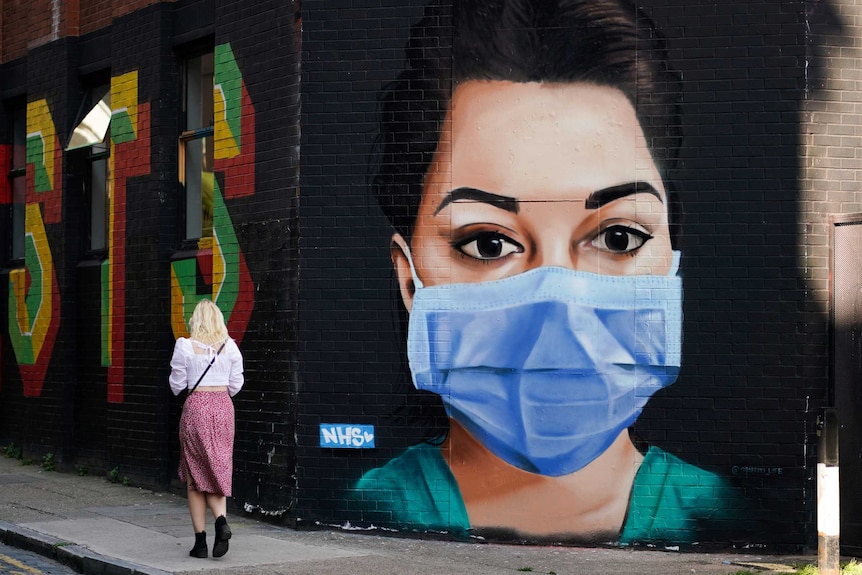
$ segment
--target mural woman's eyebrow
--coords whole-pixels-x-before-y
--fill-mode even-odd
[[[519,212],[519,207],[517,199],[507,196],[500,195],[469,187],[459,187],[449,192],[437,207],[434,213],[435,216],[445,207],[450,203],[461,200],[467,200],[486,203],[515,214]]]
[[[650,193],[663,202],[661,195],[651,184],[641,181],[635,181],[594,191],[585,201],[585,209],[597,209],[609,203],[629,195],[640,193]]]

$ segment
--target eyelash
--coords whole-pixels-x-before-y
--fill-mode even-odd
[[[461,259],[465,259],[469,258],[472,261],[477,261],[483,264],[489,265],[514,253],[523,253],[524,247],[519,243],[504,234],[494,231],[480,231],[450,242],[450,246],[456,251]],[[466,252],[463,247],[480,240],[493,241],[501,241],[511,246],[515,247],[515,249],[501,256],[493,257],[477,257]]]
[[[634,257],[654,236],[645,231],[631,225],[627,225],[622,223],[614,223],[602,228],[589,243],[601,251],[609,253],[631,257]],[[638,246],[625,251],[617,251],[607,246],[607,237],[605,237],[605,248],[596,245],[597,240],[609,232],[615,230],[620,230],[623,234],[636,236],[641,242]]]
[[[498,261],[494,259],[478,259],[468,255],[458,250],[457,255],[460,260],[468,260],[468,258],[470,262],[478,262],[479,265],[486,266],[492,265]]]

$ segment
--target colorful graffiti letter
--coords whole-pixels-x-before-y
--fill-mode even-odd
[[[10,271],[9,310],[9,333],[22,376],[25,396],[40,397],[48,361],[55,339],[59,322],[59,296],[51,251],[43,223],[40,204],[27,204],[25,220],[25,267]]]
[[[109,202],[108,258],[102,263],[102,364],[108,367],[108,402],[121,403],[124,398],[126,280],[126,195],[127,183],[130,178],[150,173],[150,102],[138,103],[138,75],[137,70],[111,78],[111,97],[112,113],[110,130],[111,150],[109,161],[109,187],[112,191]]]
[[[29,103],[27,107],[26,173],[25,250],[24,267],[10,271],[8,309],[8,323],[10,337],[22,378],[25,396],[40,397],[60,320],[60,298],[51,249],[45,227],[45,223],[59,223],[61,211],[61,198],[60,179],[62,156],[51,113],[47,101],[43,99]]]

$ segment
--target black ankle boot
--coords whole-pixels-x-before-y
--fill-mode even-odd
[[[191,557],[202,558],[208,558],[208,548],[206,542],[206,533],[207,532],[203,531],[199,533],[195,533],[195,543],[194,547],[190,550],[189,554]]]
[[[232,537],[232,533],[224,515],[217,517],[215,524],[215,540],[213,548],[213,557],[221,557],[227,553],[229,546],[228,540]]]

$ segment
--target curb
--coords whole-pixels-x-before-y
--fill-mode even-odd
[[[132,563],[98,554],[76,544],[4,521],[0,521],[0,542],[10,546],[33,552],[58,562],[84,575],[172,575],[168,572]]]

